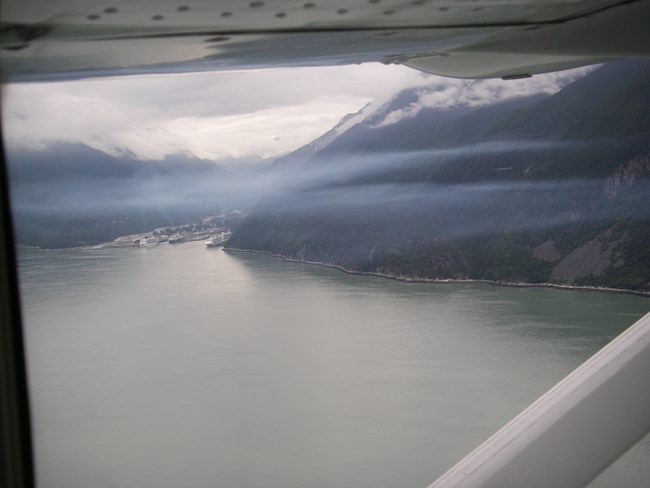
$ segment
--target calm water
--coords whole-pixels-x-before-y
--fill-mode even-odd
[[[378,278],[347,275],[336,270],[291,263],[264,256],[203,249],[201,242],[148,249],[118,249],[48,252],[23,250],[20,258],[39,484],[40,488],[369,487],[424,487],[604,344],[650,309],[650,300],[630,296],[470,285],[407,284]],[[647,438],[604,474],[593,486],[646,487],[650,476],[650,443]]]

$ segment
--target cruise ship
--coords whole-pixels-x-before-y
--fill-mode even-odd
[[[211,248],[221,246],[232,234],[232,232],[221,232],[220,234],[213,236],[205,242],[206,248]]]

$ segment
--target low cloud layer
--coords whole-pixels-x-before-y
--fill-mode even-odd
[[[419,99],[409,106],[389,113],[378,125],[388,125],[415,115],[424,108],[445,108],[458,105],[479,106],[536,93],[553,93],[569,82],[585,74],[590,68],[536,76],[530,79],[514,81],[490,80],[477,81],[450,79],[424,74],[405,67],[366,64],[359,66],[347,66],[165,75],[130,76],[57,82],[9,84],[5,89],[3,100],[3,127],[8,146],[42,148],[53,142],[83,143],[111,154],[129,152],[141,159],[161,159],[167,154],[190,153],[202,158],[218,161],[230,158],[273,158],[289,152],[315,139],[331,128],[346,114],[356,112],[369,103],[364,116],[404,88],[419,87]],[[345,126],[359,121],[359,116]]]
[[[446,79],[435,77],[428,77],[421,80],[422,86],[418,94],[418,99],[406,107],[390,112],[375,126],[380,127],[394,124],[404,119],[415,117],[421,110],[433,108],[442,110],[457,106],[474,107],[483,106],[516,98],[520,98],[537,94],[554,94],[570,83],[592,71],[595,67],[585,67],[559,72],[537,75],[529,79],[513,80],[506,81],[498,79],[476,80]]]

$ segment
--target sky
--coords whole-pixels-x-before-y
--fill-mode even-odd
[[[130,76],[44,83],[9,84],[4,91],[3,125],[8,146],[37,147],[52,141],[81,142],[113,154],[120,149],[128,149],[142,159],[158,159],[169,153],[188,151],[199,157],[214,160],[258,156],[269,158],[281,155],[309,142],[333,127],[344,115],[357,111],[373,100],[389,98],[403,87],[415,84],[422,75],[417,71],[403,67],[370,64],[334,67],[294,68],[186,74]]]
[[[388,114],[378,125],[392,124],[429,107],[445,108],[461,104],[475,106],[539,92],[553,93],[566,83],[586,73],[584,68],[514,81],[490,80],[473,81],[443,78],[425,74],[403,66],[369,63],[364,65],[256,70],[203,73],[126,76],[41,83],[6,84],[3,93],[3,128],[7,147],[43,148],[53,141],[83,143],[114,155],[129,151],[141,159],[162,159],[166,154],[191,153],[198,157],[213,160],[279,157],[315,139],[331,128],[346,114],[356,112],[369,103],[376,108],[406,87],[420,88],[418,100],[409,106]]]

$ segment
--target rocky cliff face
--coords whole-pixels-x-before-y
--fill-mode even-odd
[[[650,154],[640,154],[625,164],[618,166],[613,175],[605,179],[604,191],[607,197],[612,199],[631,186],[638,180],[650,173]]]
[[[413,106],[414,93],[401,94],[383,111],[378,112],[341,135],[311,157],[299,170],[306,184],[267,195],[232,236],[230,247],[266,251],[292,258],[338,265],[352,270],[426,279],[481,279],[607,286],[650,291],[650,112],[638,108],[650,106],[650,63],[628,62],[604,66],[550,96],[538,95],[475,108],[466,106],[422,109],[415,115],[389,125],[377,123],[388,114]]]

